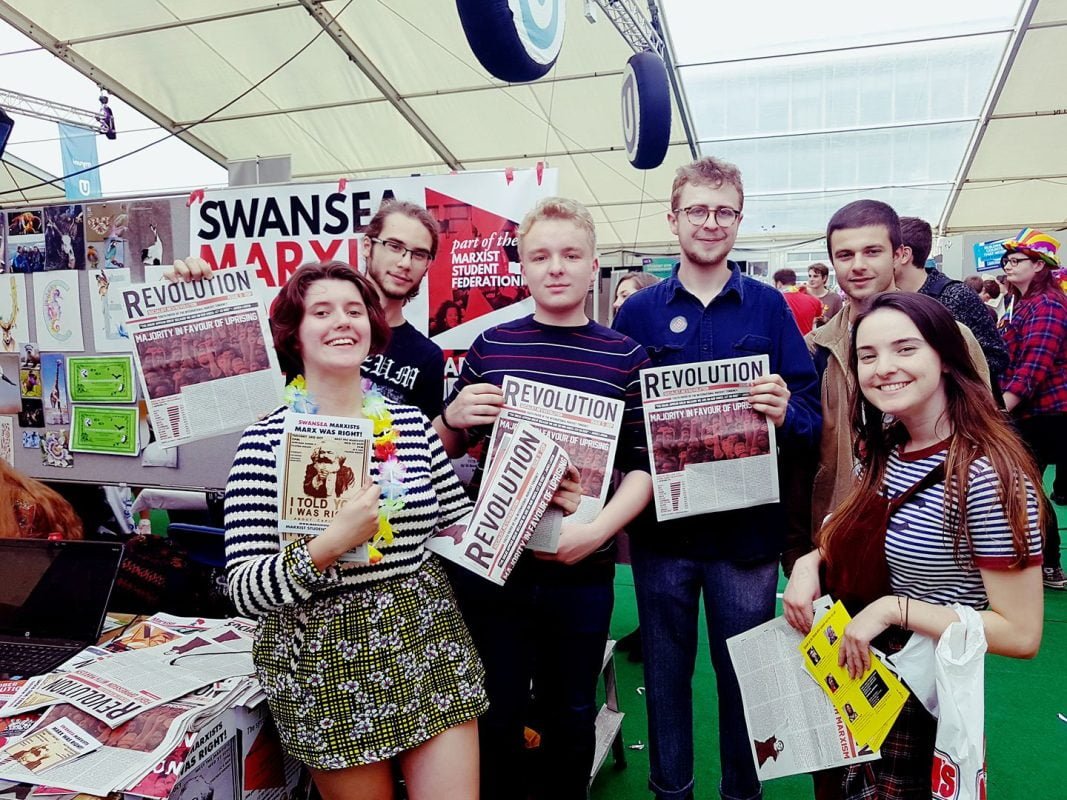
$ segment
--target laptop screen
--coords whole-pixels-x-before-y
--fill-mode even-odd
[[[0,635],[38,639],[66,639],[93,643],[99,635],[122,554],[122,546],[117,543],[0,539]]]

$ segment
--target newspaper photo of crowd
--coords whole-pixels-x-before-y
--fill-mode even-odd
[[[178,334],[173,333],[165,338],[150,340],[143,334],[135,334],[134,339],[144,371],[145,382],[149,398],[156,399],[180,393],[184,387],[220,378],[233,377],[268,369],[269,361],[265,345],[256,319],[234,322],[208,331]]]
[[[769,437],[765,418],[750,408],[734,408],[719,407],[718,413],[697,412],[695,416],[675,419],[649,419],[654,434],[653,454],[657,475],[682,470],[688,465],[721,461],[770,454]]]
[[[583,495],[589,497],[600,497],[605,476],[606,453],[593,442],[579,442],[574,444],[568,444],[564,447],[572,463],[580,472]]]

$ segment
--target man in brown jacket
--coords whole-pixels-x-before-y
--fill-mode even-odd
[[[804,487],[789,487],[790,529],[782,564],[788,572],[796,558],[811,550],[815,536],[825,517],[839,505],[853,485],[855,464],[849,416],[849,393],[852,388],[847,365],[852,323],[858,314],[865,310],[874,296],[882,292],[895,290],[894,270],[903,254],[899,218],[890,205],[874,200],[859,200],[844,206],[832,216],[827,229],[827,247],[839,285],[847,298],[842,311],[805,337],[821,378],[821,402],[823,425],[815,474],[812,480],[810,510],[799,498],[807,493]],[[989,372],[985,357],[975,337],[966,326],[959,325],[978,371],[989,385]]]

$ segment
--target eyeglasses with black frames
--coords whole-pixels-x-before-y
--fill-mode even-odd
[[[713,213],[716,224],[722,227],[729,227],[735,224],[741,218],[741,211],[725,206],[712,209],[702,205],[697,205],[674,210],[674,214],[684,213],[691,224],[698,227],[704,224]]]
[[[1019,255],[1015,255],[1011,256],[1005,256],[1001,264],[1010,264],[1014,267],[1029,261],[1034,260],[1028,257]]]
[[[406,254],[410,254],[410,259],[412,264],[422,266],[428,264],[432,257],[432,253],[422,248],[408,248],[400,242],[392,239],[386,240],[371,237],[371,241],[384,247],[391,253],[401,258]]]

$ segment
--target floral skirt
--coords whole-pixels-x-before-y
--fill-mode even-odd
[[[285,748],[294,758],[315,769],[339,769],[386,760],[484,712],[488,706],[484,686],[484,670],[439,562],[432,556],[416,572],[289,606],[262,618],[253,649],[254,664]]]

